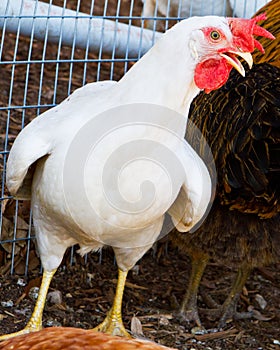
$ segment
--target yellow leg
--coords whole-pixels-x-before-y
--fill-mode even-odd
[[[185,295],[179,312],[179,316],[184,319],[188,321],[195,321],[198,327],[202,327],[198,312],[197,305],[197,296],[200,283],[202,276],[207,265],[209,260],[209,256],[201,251],[196,251],[194,250],[191,255],[192,267],[191,274],[187,291]]]
[[[251,312],[238,312],[236,310],[240,295],[245,284],[249,276],[252,271],[252,267],[245,261],[238,270],[236,278],[232,286],[232,288],[227,298],[223,304],[221,308],[222,315],[220,319],[218,327],[223,328],[226,324],[228,319],[233,319],[231,318],[240,319],[250,318],[253,316]]]
[[[25,328],[20,331],[13,333],[0,336],[0,341],[4,340],[20,335],[41,330],[42,328],[42,316],[48,290],[52,278],[56,271],[56,269],[49,272],[50,271],[44,271],[42,281],[39,292],[35,307],[30,319]]]
[[[118,281],[114,300],[113,305],[106,317],[104,321],[93,330],[115,335],[129,337],[131,337],[124,327],[122,319],[122,311],[121,313],[123,295],[125,284],[126,279],[128,271],[123,271],[119,269],[118,272]]]

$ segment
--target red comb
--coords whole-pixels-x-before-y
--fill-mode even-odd
[[[251,19],[233,18],[227,18],[233,35],[234,44],[244,52],[253,52],[255,48],[264,53],[264,49],[260,42],[255,39],[253,35],[264,37],[270,39],[276,39],[270,32],[256,24],[258,22],[266,19],[266,15],[267,14],[263,13]]]

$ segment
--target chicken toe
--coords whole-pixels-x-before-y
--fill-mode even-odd
[[[55,269],[51,271],[44,271],[40,288],[36,304],[30,319],[25,328],[17,332],[6,334],[0,336],[0,341],[1,341],[15,337],[20,335],[38,331],[42,329],[42,317],[48,290],[52,278],[56,271],[56,269]]]
[[[127,337],[131,337],[129,333],[128,333],[123,325],[121,307],[122,309],[122,301],[125,284],[126,278],[128,271],[123,271],[119,269],[118,276],[118,282],[115,295],[114,302],[112,307],[108,313],[105,319],[101,324],[94,328],[95,331],[103,332],[108,334],[122,336]]]
[[[209,259],[208,255],[203,253],[202,251],[198,250],[197,252],[193,251],[191,255],[192,265],[192,269],[190,278],[188,288],[181,306],[179,312],[176,313],[179,319],[190,322],[194,320],[198,327],[202,327],[198,312],[197,303],[197,297],[198,289],[201,279],[203,273],[207,264]]]

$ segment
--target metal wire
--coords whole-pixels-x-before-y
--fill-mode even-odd
[[[5,187],[5,175],[7,159],[12,142],[20,130],[32,119],[45,110],[58,104],[78,87],[92,81],[107,79],[118,79],[149,49],[161,34],[156,32],[159,23],[163,22],[162,31],[166,30],[173,23],[187,16],[212,14],[225,15],[230,7],[232,15],[249,16],[264,4],[267,0],[220,0],[220,13],[216,13],[217,0],[206,1],[202,0],[157,0],[152,13],[147,16],[142,15],[142,4],[140,0],[91,0],[45,0],[41,2],[37,0],[1,0],[0,5],[0,66],[1,78],[6,86],[1,95],[0,102],[0,169],[1,175],[0,202],[1,206],[0,219],[0,273],[7,273],[6,265],[11,273],[17,272],[19,262],[24,265],[23,273],[28,274],[31,251],[34,251],[34,238],[31,215],[23,214],[21,202],[12,200]],[[144,28],[146,18],[152,20],[152,32]],[[23,238],[20,224],[23,220],[27,227]],[[160,3],[166,3],[167,12],[162,14]],[[75,251],[73,248],[70,254],[70,262],[74,261]],[[174,17],[173,3],[177,1],[177,11]],[[108,28],[113,28],[113,33],[109,35]],[[44,13],[40,12],[41,7],[48,10]],[[145,6],[150,0],[143,0]],[[12,5],[16,10],[10,11]],[[184,12],[187,4],[188,12]],[[91,39],[95,34],[95,42]],[[31,13],[26,10],[32,8]],[[239,9],[241,2],[243,7]],[[17,254],[21,255],[19,260]]]

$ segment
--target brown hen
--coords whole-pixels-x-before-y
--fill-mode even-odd
[[[260,267],[280,260],[280,203],[279,199],[280,189],[280,98],[280,0],[273,0],[258,12],[266,12],[268,19],[263,26],[277,37],[274,41],[261,40],[266,54],[255,53],[254,60],[256,64],[251,71],[246,72],[246,78],[238,77],[233,71],[228,82],[223,88],[208,95],[201,93],[193,102],[189,118],[202,132],[212,150],[217,172],[217,190],[215,200],[208,217],[200,228],[189,236],[175,231],[171,235],[172,241],[190,256],[192,263],[192,270],[187,291],[179,312],[180,317],[188,321],[194,321],[201,326],[197,308],[197,292],[203,272],[210,258],[217,260],[228,265],[240,266],[229,294],[222,306],[212,303],[213,313],[220,319],[218,327],[223,327],[228,319],[251,317],[252,313],[237,313],[236,306],[241,292],[250,273],[254,267]],[[187,138],[197,152],[207,161],[205,152],[201,147],[201,141],[192,130],[190,122]]]
[[[137,339],[129,339],[96,332],[89,330],[75,328],[57,327],[50,327],[52,328],[47,328],[40,331],[15,337],[0,343],[0,349],[3,350],[60,350],[137,350],[176,350],[171,348],[162,346],[150,341],[148,341]]]

